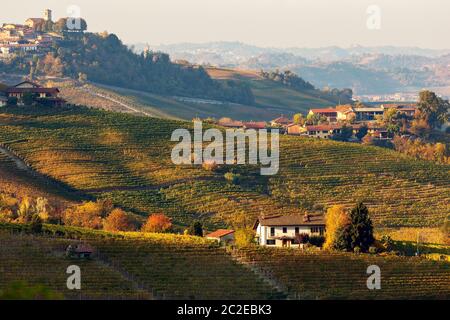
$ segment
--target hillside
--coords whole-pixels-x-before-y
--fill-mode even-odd
[[[13,282],[24,281],[29,285],[43,285],[63,295],[64,299],[226,299],[265,299],[282,298],[283,296],[248,269],[236,262],[220,247],[201,238],[171,235],[147,234],[144,238],[132,235],[119,236],[103,233],[94,233],[78,229],[78,235],[95,250],[91,260],[76,260],[65,257],[65,249],[69,244],[74,245],[81,242],[70,238],[71,229],[62,229],[63,232],[70,232],[63,239],[50,236],[41,237],[13,234],[0,224],[1,257],[0,267],[4,272],[0,273],[0,291]],[[66,289],[66,268],[74,263],[82,269],[82,290],[74,292]]]
[[[342,253],[307,253],[295,250],[248,247],[229,251],[201,238],[187,236],[156,234],[139,235],[132,233],[111,234],[77,228],[68,228],[45,226],[43,236],[27,235],[25,226],[0,225],[0,255],[0,267],[4,272],[0,273],[0,292],[21,280],[27,286],[42,285],[67,299],[246,299],[425,299],[447,299],[450,293],[449,263],[445,262],[430,261],[415,257],[357,255]],[[65,257],[65,247],[80,243],[88,244],[94,249],[90,259],[82,260]],[[81,290],[74,292],[66,288],[66,268],[74,263],[82,269]],[[382,273],[382,290],[368,291],[366,284],[367,277],[366,268],[374,264],[380,266]],[[56,232],[60,233],[58,237],[52,236]]]
[[[0,61],[0,71],[8,73],[23,73],[28,75],[32,78],[39,76],[70,77],[74,79],[88,80],[102,84],[122,87],[157,94],[173,96],[184,96],[194,98],[214,99],[237,103],[254,104],[254,99],[250,90],[245,84],[229,81],[224,83],[212,80],[201,66],[183,65],[171,62],[168,55],[160,52],[148,52],[138,55],[125,46],[116,35],[107,33],[97,34],[91,33],[75,34],[65,33],[63,37],[39,55],[15,55],[9,59]]]
[[[390,150],[353,144],[286,136],[281,137],[280,173],[267,179],[259,176],[254,167],[242,166],[233,169],[242,175],[241,184],[231,184],[224,179],[224,174],[233,168],[224,167],[215,172],[207,171],[198,166],[176,166],[171,163],[170,156],[172,145],[169,138],[173,130],[180,128],[192,128],[192,123],[128,115],[83,108],[41,109],[10,108],[0,110],[0,141],[14,150],[36,170],[62,182],[84,194],[112,199],[114,203],[143,216],[156,212],[164,212],[173,218],[176,226],[186,226],[199,219],[210,229],[227,225],[235,214],[242,211],[254,218],[262,213],[300,213],[304,210],[321,213],[327,206],[335,204],[353,205],[357,200],[363,200],[368,206],[376,227],[439,227],[450,210],[449,166],[416,160]]]
[[[238,252],[242,259],[248,261],[253,265],[270,274],[281,283],[290,296],[300,299],[352,299],[356,300],[375,299],[448,299],[450,292],[450,263],[420,260],[416,258],[394,257],[379,257],[367,255],[354,255],[346,253],[337,253],[333,254],[327,253],[306,254],[296,250],[276,250],[265,248],[246,248]],[[366,286],[366,268],[371,265],[378,265],[382,271],[382,289],[370,291]]]
[[[244,84],[250,88],[255,99],[255,104],[244,104],[232,103],[221,100],[202,99],[161,95],[114,86],[107,86],[96,83],[90,85],[97,91],[105,92],[109,95],[117,95],[127,100],[132,101],[134,105],[140,105],[154,113],[159,117],[190,120],[195,117],[207,118],[212,117],[218,119],[222,117],[244,120],[269,121],[282,115],[290,115],[300,112],[307,114],[311,108],[329,106],[339,103],[338,98],[329,96],[317,90],[306,90],[298,91],[275,82],[262,78],[257,72],[249,70],[240,70],[217,68],[209,68],[205,70],[212,78],[220,82],[232,81]]]

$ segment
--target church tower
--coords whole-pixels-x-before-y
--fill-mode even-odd
[[[50,9],[46,9],[44,12],[44,20],[47,21],[52,21],[52,11]]]

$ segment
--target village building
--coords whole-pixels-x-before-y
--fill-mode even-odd
[[[71,258],[84,259],[89,259],[93,253],[94,251],[92,247],[88,244],[78,244],[76,245],[69,245],[66,249],[66,255]]]
[[[5,90],[6,96],[11,98],[13,97],[18,99],[19,103],[23,98],[25,94],[31,94],[39,101],[44,103],[48,105],[57,106],[62,106],[65,102],[64,100],[58,97],[59,92],[59,88],[45,88],[35,83],[28,81],[24,81],[12,87],[9,87]]]
[[[329,138],[335,134],[340,134],[343,126],[339,124],[324,124],[322,125],[317,125],[305,126],[305,134],[310,137],[320,138],[324,138],[325,139]]]
[[[336,109],[334,108],[323,108],[319,109],[311,109],[309,113],[309,115],[318,115],[326,118],[328,122],[336,122],[338,117],[338,114]]]
[[[287,126],[287,133],[290,135],[301,135],[306,133],[306,128],[303,126],[302,125],[293,123]]]
[[[416,104],[382,104],[380,107],[384,109],[384,110],[395,109],[398,111],[396,112],[402,113],[410,117],[414,117],[418,109]]]
[[[272,127],[279,127],[288,128],[286,127],[294,122],[292,120],[287,118],[282,115],[280,117],[273,120],[270,123]]]
[[[254,224],[254,229],[256,232],[256,239],[259,245],[263,246],[286,247],[298,247],[297,236],[301,234],[307,234],[310,236],[323,236],[325,231],[325,223],[323,215],[314,215],[306,214],[304,215],[295,215],[287,216],[277,215],[264,217],[260,217]]]
[[[6,96],[0,94],[0,107],[3,107],[7,105],[8,99]]]
[[[219,125],[228,128],[233,128],[238,129],[236,128],[241,128],[243,127],[243,123],[242,121],[238,121],[230,119],[221,119],[216,123]]]
[[[267,127],[267,123],[265,122],[255,122],[251,121],[253,122],[244,122],[243,124],[243,128],[246,129],[256,129],[254,130],[266,129]]]
[[[220,229],[204,236],[208,239],[213,240],[214,240],[221,244],[229,244],[234,242],[234,236],[235,232],[234,230]]]
[[[363,107],[359,108],[354,108],[353,111],[355,114],[355,119],[357,122],[372,121],[376,120],[377,115],[378,116],[383,116],[385,111],[384,108],[380,107]]]

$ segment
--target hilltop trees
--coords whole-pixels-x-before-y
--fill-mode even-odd
[[[281,83],[286,86],[291,87],[298,90],[315,90],[315,87],[310,83],[306,81],[291,71],[287,70],[283,72],[277,71],[267,72],[261,70],[260,75],[266,79]]]
[[[449,119],[449,112],[450,106],[449,101],[436,96],[437,95],[433,92],[425,90],[419,93],[419,101],[418,105],[419,113],[417,119],[425,121],[431,129],[440,128],[443,123]]]
[[[159,94],[215,99],[246,104],[254,104],[254,96],[249,86],[245,83],[233,81],[214,81],[201,66],[183,65],[172,63],[168,55],[160,52],[147,52],[143,54],[136,54],[121,42],[115,34],[95,34],[87,33],[76,39],[70,38],[61,43],[56,53],[55,59],[59,58],[64,66],[63,74],[76,78],[82,73],[91,81],[138,90],[147,91]]]

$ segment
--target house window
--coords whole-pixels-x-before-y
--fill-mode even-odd
[[[295,227],[295,234],[299,234],[299,227]]]
[[[270,229],[270,236],[273,236],[271,237],[275,236],[275,229],[276,228],[272,227]]]
[[[283,227],[283,233],[287,233],[287,227]]]
[[[324,228],[322,227],[311,227],[311,233],[316,234],[324,235]]]
[[[266,240],[266,244],[269,245],[275,245],[275,240]]]

